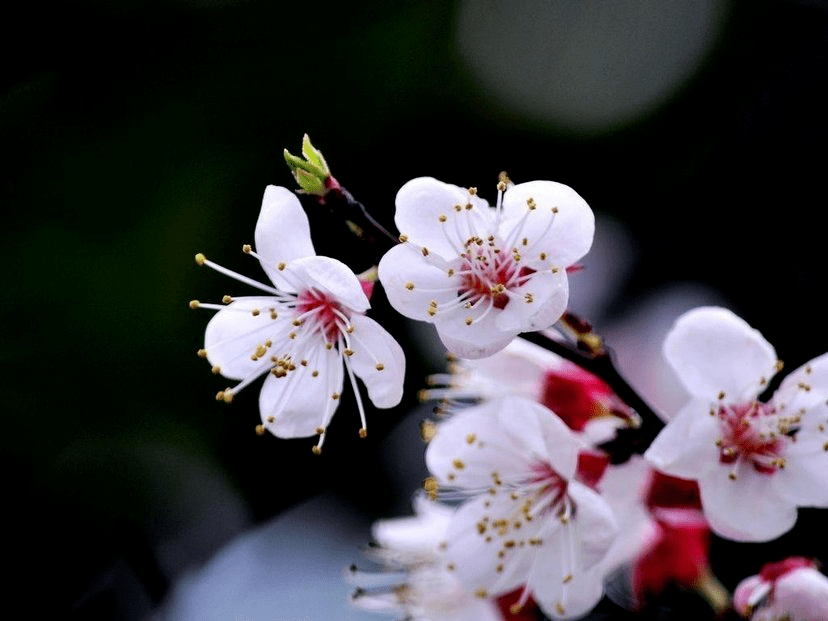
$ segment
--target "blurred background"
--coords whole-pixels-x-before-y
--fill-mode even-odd
[[[258,389],[252,386],[228,406],[213,399],[225,385],[196,355],[209,314],[188,309],[188,300],[218,301],[223,293],[244,294],[243,288],[193,263],[195,252],[257,278],[264,274],[239,248],[250,241],[266,184],[294,186],[281,151],[299,152],[305,131],[323,152],[337,179],[391,228],[395,193],[405,181],[423,174],[470,187],[494,201],[497,174],[506,169],[515,182],[549,178],[573,186],[599,214],[599,238],[572,304],[609,335],[644,393],[657,395],[658,347],[669,320],[695,301],[727,304],[765,334],[791,369],[828,349],[824,320],[826,123],[828,6],[821,0],[504,0],[282,3],[259,0],[67,0],[20,3],[2,19],[0,105],[0,204],[4,209],[2,255],[4,419],[0,462],[8,474],[4,515],[13,583],[9,593],[40,610],[50,601],[65,618],[362,619],[345,605],[341,568],[358,559],[372,519],[407,513],[411,494],[425,475],[413,394],[442,362],[428,347],[410,351],[407,399],[395,410],[370,413],[371,436],[360,442],[352,400],[344,400],[320,458],[311,455],[311,441],[256,437]],[[792,552],[825,557],[825,544],[810,537],[818,517],[805,511],[797,531],[772,550],[722,543],[719,575],[729,588],[765,561]],[[318,251],[347,261],[354,258],[338,224],[321,212],[312,216]],[[374,311],[407,348],[423,342],[422,333],[389,312],[380,291]],[[747,560],[735,570],[728,561],[734,553]]]

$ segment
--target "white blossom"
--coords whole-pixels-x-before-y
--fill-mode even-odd
[[[766,565],[759,574],[745,579],[737,587],[732,600],[735,610],[752,621],[825,621],[828,617],[828,577],[819,572],[812,561],[799,557],[790,557],[779,562]]]
[[[257,258],[273,285],[261,283],[226,269],[197,254],[197,261],[262,291],[265,295],[242,297],[224,296],[225,305],[190,303],[194,306],[219,310],[206,327],[204,348],[198,353],[212,363],[213,371],[240,383],[219,393],[216,398],[230,401],[237,392],[261,376],[265,376],[259,400],[262,428],[281,438],[320,436],[315,452],[320,450],[328,424],[339,402],[346,374],[354,391],[361,419],[360,435],[367,433],[364,409],[355,377],[361,379],[373,404],[381,408],[394,407],[402,397],[405,361],[402,349],[388,332],[364,314],[370,305],[358,278],[346,265],[332,258],[316,256],[311,240],[308,220],[296,196],[285,187],[267,186],[255,232],[256,251],[246,244],[243,251]]]
[[[517,607],[531,597],[547,615],[557,619],[577,617],[589,611],[601,598],[603,573],[600,564],[616,536],[617,526],[609,506],[595,491],[575,480],[581,442],[551,411],[528,399],[508,397],[465,409],[439,425],[426,451],[426,462],[443,494],[453,490],[467,498],[453,517],[446,534],[444,549],[447,566],[469,590],[483,599],[523,588]]]
[[[757,399],[781,366],[773,347],[760,334],[732,312],[718,307],[703,307],[690,311],[679,318],[664,342],[664,353],[692,398],[664,428],[645,455],[656,467],[671,475],[698,480],[705,515],[716,532],[733,540],[758,541],[774,539],[792,528],[797,518],[797,506],[828,507],[828,445],[825,434],[828,419],[828,355],[820,356],[788,375],[767,403]]]
[[[485,357],[503,348],[520,332],[547,328],[561,317],[568,303],[567,269],[589,251],[594,233],[594,216],[586,202],[568,186],[549,181],[535,181],[509,187],[501,181],[496,207],[490,208],[474,189],[465,190],[430,178],[417,178],[405,184],[397,194],[395,220],[403,242],[386,253],[379,265],[379,277],[393,307],[405,316],[434,324],[443,342],[449,350],[465,358]]]

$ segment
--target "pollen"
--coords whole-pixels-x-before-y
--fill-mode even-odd
[[[251,310],[251,315],[255,317],[260,315],[260,309],[256,308],[255,308]]]
[[[266,430],[265,426],[262,424],[260,424],[255,427],[255,431],[258,436],[262,436],[265,434]]]
[[[472,433],[471,433],[466,436],[466,441],[469,445],[473,444],[476,439],[476,434]]]
[[[320,455],[322,451],[321,447],[317,445],[312,446],[312,450],[313,454],[318,455]]]
[[[385,368],[383,364],[382,363],[378,363],[374,366],[377,371],[381,371]]]
[[[408,236],[403,234],[400,234],[398,238],[401,243],[405,243],[408,239]]]
[[[421,251],[424,257],[429,255],[429,251],[426,247],[422,247]]]
[[[252,250],[252,248],[250,244],[244,244],[242,248],[242,251],[246,254],[250,254]]]
[[[464,462],[462,460],[458,459],[454,459],[453,461],[453,465],[456,469],[460,470],[464,468],[465,466]]]
[[[409,281],[405,284],[405,288],[410,291],[411,289],[412,291],[415,287],[414,283],[410,281]]]
[[[233,298],[229,295],[224,295],[222,298],[222,303],[226,304],[230,304],[233,300]]]
[[[440,214],[438,218],[439,222],[443,223],[446,222],[447,218],[448,217],[444,214]]]
[[[488,592],[484,589],[480,589],[476,590],[474,594],[476,598],[484,599],[488,596]]]
[[[205,349],[199,349],[197,353],[198,357],[202,358],[206,358],[207,356],[207,350]]]
[[[534,199],[530,197],[526,202],[527,206],[529,210],[533,210],[536,208],[536,204]]]
[[[195,309],[199,308],[200,304],[201,303],[197,300],[191,300],[189,303],[189,308],[191,309]]]
[[[465,324],[469,326],[471,326],[473,323],[473,318],[469,316],[465,318]]]
[[[220,366],[216,365],[211,368],[211,372],[216,375],[220,374],[221,371]]]
[[[203,266],[207,260],[205,255],[203,253],[199,253],[195,255],[195,261],[199,266]]]
[[[286,267],[286,263],[284,262],[280,262],[277,264],[277,268],[279,271],[283,271]]]
[[[363,428],[360,428],[358,433],[359,437],[364,439],[365,438],[367,437],[367,430],[365,427],[361,427]]]

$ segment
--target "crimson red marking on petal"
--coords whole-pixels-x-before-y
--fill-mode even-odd
[[[764,565],[759,573],[760,577],[768,582],[774,582],[788,573],[797,569],[804,568],[816,568],[817,564],[811,559],[805,557],[793,556],[780,561]]]
[[[317,322],[327,342],[335,342],[339,331],[337,323],[338,318],[336,312],[343,313],[341,305],[334,299],[321,292],[312,289],[300,292],[297,297],[297,303],[296,308],[302,314],[314,311],[312,322],[313,321]]]
[[[656,507],[673,508],[691,508],[702,509],[699,488],[696,481],[677,478],[658,471],[653,471],[649,488],[646,499],[646,505],[651,509]]]
[[[579,452],[578,456],[577,469],[575,477],[581,483],[595,489],[602,478],[610,462],[610,457],[606,452],[595,450],[584,450]]]

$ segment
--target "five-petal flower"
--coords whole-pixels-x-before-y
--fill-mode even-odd
[[[358,278],[346,265],[332,258],[316,256],[311,240],[308,220],[296,196],[285,187],[267,186],[255,234],[256,252],[249,246],[244,247],[245,252],[258,258],[273,286],[257,282],[226,269],[198,254],[197,261],[263,291],[267,295],[233,298],[225,295],[226,306],[193,302],[192,306],[219,309],[205,330],[205,348],[199,352],[213,365],[214,372],[240,381],[236,386],[220,392],[217,398],[229,401],[235,393],[262,375],[266,375],[259,399],[262,427],[279,437],[288,438],[321,435],[315,451],[319,451],[329,422],[338,404],[346,373],[353,387],[362,421],[360,432],[364,436],[366,427],[363,405],[355,378],[361,379],[373,404],[381,408],[394,407],[402,397],[405,360],[401,347],[377,322],[363,315],[370,305]]]
[[[496,596],[524,587],[516,609],[531,596],[550,617],[557,618],[578,617],[591,609],[601,597],[603,572],[598,567],[616,536],[617,525],[608,504],[594,491],[575,479],[582,442],[550,410],[530,400],[508,396],[460,411],[439,426],[426,451],[426,463],[441,488],[451,488],[470,497],[457,511],[448,527],[444,551],[448,568],[455,572],[462,583],[479,597]]]
[[[758,397],[781,366],[771,345],[749,325],[727,309],[703,306],[681,316],[665,340],[664,351],[692,398],[664,428],[645,455],[656,467],[671,475],[698,480],[703,508],[713,530],[733,540],[760,541],[774,539],[793,527],[797,517],[797,506],[828,506],[828,448],[825,432],[828,421],[828,355],[821,356],[788,375],[768,402],[760,402]]]
[[[535,181],[508,187],[501,181],[496,207],[491,208],[477,194],[475,189],[466,190],[431,178],[417,178],[405,184],[397,193],[395,221],[404,242],[387,252],[379,264],[379,276],[393,307],[407,317],[433,323],[445,345],[455,354],[468,358],[481,358],[502,349],[520,332],[547,328],[562,316],[568,301],[567,269],[589,251],[594,233],[594,216],[586,202],[570,187],[550,181]]]

